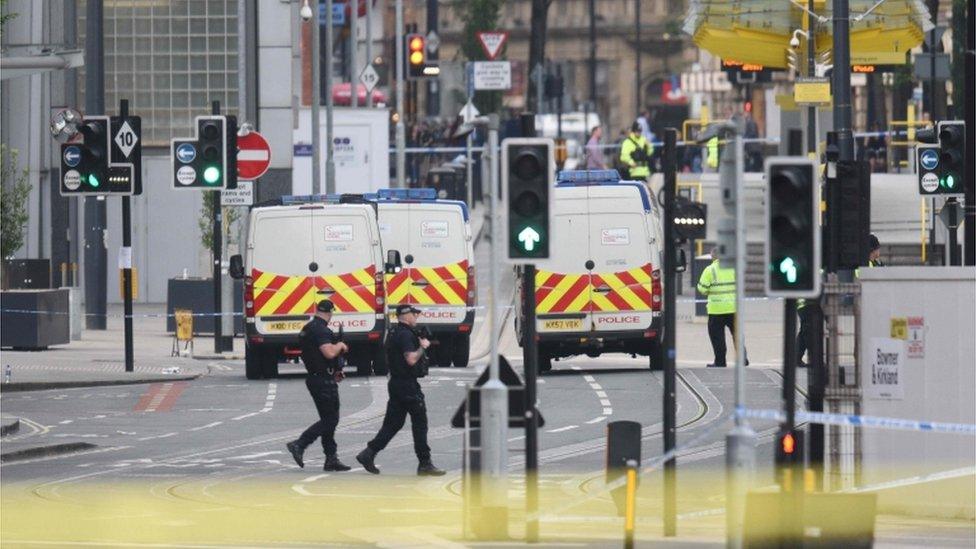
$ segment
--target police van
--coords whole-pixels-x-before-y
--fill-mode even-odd
[[[435,189],[381,189],[374,195],[364,195],[377,203],[379,231],[383,248],[387,254],[395,252],[402,261],[402,269],[386,276],[385,283],[387,308],[390,322],[396,322],[394,311],[399,304],[414,304],[421,310],[419,325],[428,328],[433,336],[430,352],[431,365],[466,367],[469,359],[471,330],[474,322],[476,301],[473,244],[468,208],[464,202],[437,199]]]
[[[279,363],[284,360],[297,360],[300,355],[298,336],[303,325],[310,320],[317,302],[327,298],[335,304],[331,327],[336,333],[342,325],[345,341],[351,346],[347,362],[361,374],[386,374],[383,346],[386,326],[384,272],[395,268],[386,265],[382,251],[375,204],[366,201],[359,195],[286,196],[251,208],[245,258],[235,254],[231,259],[231,276],[244,280],[244,306],[246,341],[246,375],[249,380],[277,376]]]
[[[662,325],[661,224],[659,209],[643,183],[621,180],[616,170],[560,171],[553,193],[553,216],[550,220],[550,232],[555,236],[549,259],[536,262],[535,292],[536,306],[536,329],[539,342],[539,371],[551,370],[553,359],[583,354],[593,357],[609,352],[615,352],[654,357],[659,345]],[[518,298],[516,332],[519,343],[523,342],[524,311]]]

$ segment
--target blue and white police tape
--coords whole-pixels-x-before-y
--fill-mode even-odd
[[[57,315],[68,316],[73,314],[69,312],[44,310],[13,309],[0,309],[0,313],[46,315]],[[128,315],[128,318],[168,318],[175,317],[175,314],[167,313],[141,313],[137,314]],[[245,314],[241,312],[223,312],[221,313],[190,313],[190,316],[197,317],[240,316]],[[76,313],[81,316],[104,316],[107,318],[126,318],[125,314],[108,314],[100,315],[96,313]],[[479,306],[464,306],[463,309],[469,311],[486,310],[490,307],[481,305]],[[514,309],[515,305],[499,305],[497,310],[503,310]],[[446,306],[428,306],[433,309],[442,308]],[[421,309],[427,306],[420,305]],[[458,309],[463,308],[458,305]],[[307,316],[311,316],[310,312]]]
[[[813,412],[797,411],[795,415],[795,421],[830,425],[859,427],[922,432],[932,432],[952,434],[976,435],[976,424],[922,421],[898,418]],[[738,408],[736,414],[740,417],[752,419],[763,419],[777,421],[785,420],[785,414],[781,410],[763,409],[752,409]]]

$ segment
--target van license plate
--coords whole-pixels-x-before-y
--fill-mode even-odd
[[[554,320],[543,320],[543,330],[582,330],[582,319],[556,319]]]
[[[293,332],[300,331],[306,322],[298,321],[277,321],[264,324],[267,331],[274,332]]]

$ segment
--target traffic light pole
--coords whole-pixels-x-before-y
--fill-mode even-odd
[[[537,396],[538,346],[536,332],[535,265],[529,264],[523,269],[524,321],[523,333],[524,367],[526,384],[525,393],[525,418],[526,440],[525,445],[526,467],[526,514],[531,517],[535,516],[538,510],[538,423],[536,409]],[[538,518],[531,518],[526,527],[526,542],[535,543],[539,541],[539,525]]]
[[[795,428],[796,388],[796,299],[789,298],[784,300],[784,358],[783,393],[785,420],[781,426],[777,454],[781,486],[780,520],[782,547],[794,547],[802,545],[803,535],[803,445]],[[785,438],[789,435],[791,448],[787,452]]]
[[[214,351],[219,354],[226,349],[222,331],[222,296],[221,292],[222,286],[221,268],[222,260],[222,218],[219,191],[207,191],[216,194],[212,194],[212,228],[211,249],[213,258],[212,277],[214,300],[214,315],[213,320],[214,332]],[[220,115],[220,101],[213,101],[211,115]],[[221,174],[221,178],[226,178],[226,174]]]
[[[131,255],[131,207],[130,196],[126,195],[122,197],[122,226],[123,249],[129,251],[124,263],[122,273],[124,316],[124,342],[125,372],[134,372],[133,325],[133,309]],[[122,98],[120,102],[119,115],[124,122],[128,117],[128,100]],[[139,175],[133,174],[134,179]]]
[[[107,257],[105,234],[107,226],[106,205],[104,197],[89,197],[84,198],[84,220],[85,226],[84,249],[84,272],[86,328],[93,330],[106,330],[107,290]],[[86,41],[85,49],[86,81],[86,115],[101,115],[105,113],[104,93],[103,0],[89,0],[86,5]]]
[[[664,453],[668,454],[676,447],[676,333],[676,289],[675,274],[677,245],[674,232],[674,213],[677,169],[676,156],[677,129],[667,127],[664,134],[664,241],[665,245],[663,282],[664,286],[664,338],[659,357],[650,357],[651,360],[659,359],[663,362],[664,386],[663,407],[664,429],[663,433]],[[664,536],[676,536],[676,460],[673,456],[664,463]]]

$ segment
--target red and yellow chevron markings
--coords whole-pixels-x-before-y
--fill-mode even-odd
[[[324,298],[330,299],[335,305],[336,313],[358,313],[375,311],[376,296],[375,265],[370,266],[343,274],[319,276],[290,276],[264,272],[257,269],[252,269],[255,315],[261,316],[312,314],[316,303]]]
[[[468,261],[464,260],[456,263],[431,267],[412,267],[404,269],[400,272],[386,277],[387,304],[393,306],[403,303],[425,305],[452,305],[465,306],[468,287]]]
[[[620,272],[567,274],[538,270],[536,274],[536,292],[537,314],[591,312],[641,311],[652,310],[651,265],[649,264]]]

